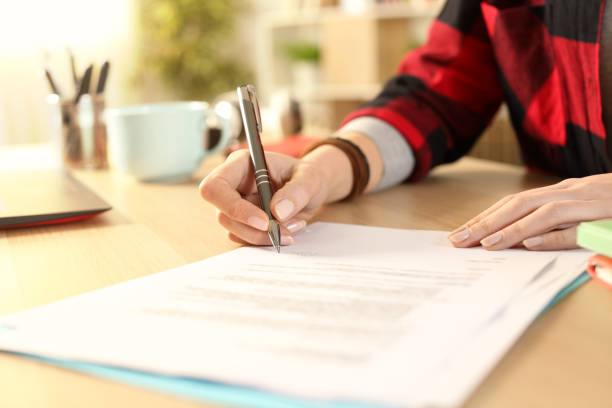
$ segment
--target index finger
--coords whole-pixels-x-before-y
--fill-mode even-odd
[[[254,185],[254,181],[248,179],[249,173],[251,172],[248,160],[248,155],[241,154],[235,157],[231,157],[222,165],[215,170],[204,179],[200,185],[199,190],[202,197],[216,207],[230,218],[248,225],[259,230],[266,231],[268,227],[268,216],[264,211],[249,201],[243,198],[239,191],[240,187],[241,189],[249,188],[244,184],[250,181]]]
[[[567,183],[561,182],[555,184],[523,191],[519,193],[506,196],[496,202],[474,217],[469,220],[465,223],[451,232],[449,236],[462,229],[471,227],[487,217],[505,205],[510,201],[517,198],[527,195],[561,189],[567,186]],[[566,182],[569,180],[563,180]]]

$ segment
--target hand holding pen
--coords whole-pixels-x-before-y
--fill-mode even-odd
[[[289,245],[293,243],[293,237],[303,229],[323,204],[340,200],[350,192],[352,182],[350,162],[342,151],[332,146],[325,146],[316,149],[301,159],[271,152],[265,154],[265,166],[268,170],[268,180],[272,179],[278,189],[269,200],[260,203],[261,197],[267,197],[268,193],[260,191],[267,183],[256,184],[255,171],[264,165],[254,163],[249,151],[239,150],[231,154],[224,163],[212,171],[200,184],[200,193],[203,198],[217,208],[217,218],[222,227],[226,229],[230,240],[242,244],[269,245],[272,240],[270,230],[276,222],[280,222],[280,245]],[[247,87],[241,87],[240,98],[244,103],[245,128],[250,126],[252,135],[258,134],[256,110],[252,110],[254,100]],[[260,143],[257,138],[253,138],[253,147]],[[267,178],[259,176],[260,181]]]

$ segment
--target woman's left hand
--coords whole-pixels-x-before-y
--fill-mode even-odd
[[[522,245],[531,250],[556,250],[577,248],[576,239],[577,224],[583,221],[599,220],[612,218],[612,173],[579,178],[567,179],[553,185],[525,191],[505,197],[449,235],[450,241],[457,247],[468,247],[480,245],[489,250],[498,250]]]

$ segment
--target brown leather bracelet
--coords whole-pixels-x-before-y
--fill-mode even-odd
[[[362,194],[368,184],[370,175],[370,169],[365,155],[357,145],[349,140],[337,137],[330,137],[314,143],[308,146],[302,154],[301,157],[305,156],[306,154],[323,145],[331,145],[336,147],[343,151],[349,159],[353,173],[353,185],[349,194],[345,199],[350,200]]]

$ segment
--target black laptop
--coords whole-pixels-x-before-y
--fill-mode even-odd
[[[70,222],[90,218],[112,208],[99,197],[68,173],[62,170],[41,170],[37,171],[0,173],[0,229],[25,227]]]

